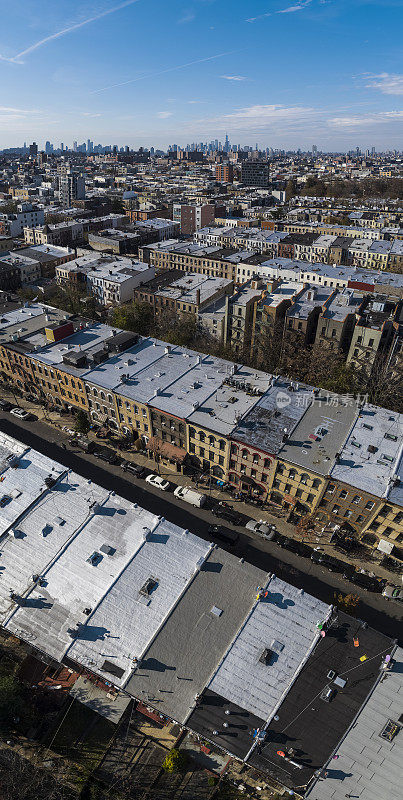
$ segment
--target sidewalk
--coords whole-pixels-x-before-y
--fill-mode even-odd
[[[287,522],[285,518],[269,510],[241,501],[237,501],[227,492],[217,487],[209,487],[198,484],[189,476],[177,472],[160,470],[159,474],[173,484],[191,488],[205,494],[211,499],[224,501],[245,517],[275,525],[278,532],[285,537],[301,541],[314,548],[320,547],[324,552],[334,556],[358,569],[364,569],[394,584],[399,584],[399,575],[388,570],[381,566],[370,554],[375,551],[368,550],[368,558],[363,557],[362,551],[355,555],[346,555],[338,552],[329,542],[330,534],[314,531],[297,532],[295,525]],[[74,417],[69,414],[61,415],[56,411],[49,411],[41,406],[28,402],[23,398],[18,398],[18,405],[35,415],[39,421],[57,429],[65,446],[64,438],[68,440],[74,432]],[[131,450],[123,450],[116,448],[118,455],[124,459],[142,466],[149,471],[158,473],[157,463],[142,452]],[[91,430],[86,437],[99,445],[116,446],[107,438],[97,438]],[[9,392],[2,390],[1,396],[16,405],[16,398]]]

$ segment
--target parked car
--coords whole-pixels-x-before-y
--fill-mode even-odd
[[[84,452],[89,453],[97,453],[101,450],[97,446],[95,442],[86,438],[82,437],[76,437],[68,442],[74,445],[72,446],[76,446]],[[113,461],[109,463],[114,463]]]
[[[225,544],[229,546],[235,546],[239,538],[238,533],[225,528],[219,525],[210,525],[208,529],[208,535],[215,539],[217,539]]]
[[[330,571],[338,572],[346,575],[347,576],[349,572],[354,573],[354,568],[350,565],[345,562],[319,550],[314,550],[311,555],[311,559],[314,563],[323,565]]]
[[[275,532],[274,540],[278,543],[280,547],[283,547],[291,552],[292,552],[304,557],[311,557],[312,550],[309,546],[302,542],[294,539],[289,538]]]
[[[218,504],[213,507],[212,512],[213,515],[220,519],[222,519],[236,526],[242,525],[243,518],[237,511],[228,506]]]
[[[403,588],[399,588],[393,585],[388,583],[385,586],[381,594],[389,599],[397,600],[395,601],[403,602]]]
[[[139,478],[144,478],[146,471],[144,466],[136,464],[132,462],[124,460],[121,463],[121,467],[123,471],[129,472]]]
[[[95,457],[96,457],[110,464],[115,464],[118,460],[116,452],[110,448],[106,447],[101,447],[96,449],[95,449],[93,453]]]
[[[0,399],[0,410],[5,411],[3,412],[8,412],[12,409],[12,405],[9,401]]]
[[[266,539],[270,540],[274,538],[275,532],[275,525],[269,524],[251,519],[247,522],[245,528],[261,536]]]
[[[381,581],[377,578],[369,575],[365,573],[358,572],[354,572],[354,574],[348,579],[353,583],[369,591],[378,592],[382,592],[383,585]]]
[[[153,474],[149,474],[145,479],[145,481],[156,488],[158,488],[163,491],[167,491],[170,487],[170,483],[162,478],[163,477]]]
[[[32,419],[32,415],[27,411],[19,407],[15,407],[10,410],[10,414],[11,414],[22,420],[27,421],[31,420]]]
[[[205,503],[207,499],[206,495],[198,492],[187,487],[177,486],[174,491],[174,495],[178,498],[196,507],[202,507]]]

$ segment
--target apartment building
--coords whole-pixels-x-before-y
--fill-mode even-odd
[[[73,286],[85,285],[88,293],[95,297],[98,303],[103,306],[108,306],[123,303],[133,299],[135,289],[155,277],[155,268],[134,258],[94,253],[88,254],[56,267],[56,280],[61,285],[69,283]]]
[[[24,285],[36,282],[40,279],[42,275],[40,263],[38,261],[26,256],[22,256],[19,251],[17,252],[14,251],[8,255],[0,256],[0,269],[4,264],[17,269],[20,275],[20,285]]]
[[[329,287],[320,287],[308,286],[301,292],[292,298],[290,307],[286,309],[285,316],[285,331],[297,333],[300,338],[302,338],[305,346],[312,344],[315,340],[319,317],[326,309],[335,296],[335,292]]]
[[[346,361],[357,370],[365,373],[369,376],[376,365],[381,365],[385,360],[390,352],[395,340],[399,334],[399,326],[403,321],[403,303],[394,299],[380,296],[374,297],[369,297],[356,313],[355,325]]]
[[[194,205],[183,203],[173,203],[173,221],[180,224],[180,234],[187,236],[193,235],[199,229],[212,224],[215,217],[215,206],[211,204]]]
[[[353,397],[341,396],[153,339],[68,317],[64,312],[33,304],[5,314],[0,324],[0,364],[3,378],[59,407],[86,410],[94,424],[106,426],[133,438],[141,437],[154,461],[175,472],[190,468],[248,493],[284,507],[294,522],[308,516],[323,526],[336,524],[361,536],[367,534],[375,546],[381,537],[398,543],[403,539],[401,482],[403,477],[403,457],[401,449],[403,416],[355,401]]]
[[[244,185],[261,188],[268,188],[270,180],[270,163],[250,160],[246,160],[242,162],[241,169],[241,181]]]
[[[336,352],[347,353],[350,346],[356,321],[356,315],[359,315],[365,303],[364,295],[351,289],[344,289],[340,291],[336,291],[334,295],[319,314],[315,340],[315,344],[326,344],[328,348]]]
[[[39,244],[64,246],[65,247],[83,240],[84,227],[82,222],[76,220],[35,227],[30,226],[24,227],[24,237],[26,245],[35,245]]]
[[[44,225],[44,211],[30,203],[22,203],[18,205],[16,213],[6,214],[0,214],[0,234],[8,236],[12,238],[22,236],[25,227],[35,227]]]
[[[135,291],[135,298],[141,302],[147,302],[153,309],[156,316],[162,312],[169,311],[179,314],[187,313],[198,316],[206,307],[233,293],[233,281],[223,278],[210,277],[191,272],[185,275],[178,270],[174,270],[169,281],[170,272],[166,272],[161,274]]]
[[[258,301],[262,294],[261,289],[253,288],[253,285],[244,285],[233,295],[229,301],[227,328],[225,343],[231,346],[234,352],[247,355],[250,351],[250,347],[253,329],[253,321],[255,314],[255,308]]]
[[[217,182],[222,183],[232,183],[234,179],[234,168],[232,164],[227,162],[221,164],[217,164],[215,168],[215,177]]]

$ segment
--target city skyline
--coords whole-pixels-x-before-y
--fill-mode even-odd
[[[97,6],[76,1],[54,5],[47,0],[38,3],[22,0],[4,10],[0,38],[0,71],[3,89],[0,111],[0,149],[20,145],[25,141],[111,141],[118,146],[152,146],[165,150],[172,141],[183,147],[190,141],[208,141],[228,135],[232,142],[291,150],[311,151],[313,142],[324,152],[344,152],[359,146],[363,151],[374,146],[379,151],[401,149],[403,80],[397,44],[390,40],[390,30],[398,29],[403,17],[403,0],[298,0],[294,3],[278,0],[255,0],[247,5],[227,0],[192,0],[188,3],[174,1],[168,8],[159,0],[147,4],[142,0],[129,0],[119,3],[108,0]]]

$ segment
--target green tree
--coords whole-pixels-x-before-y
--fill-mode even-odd
[[[188,757],[186,752],[182,750],[178,750],[173,748],[166,757],[161,767],[168,773],[173,773],[181,771],[185,769],[188,762]]]
[[[5,675],[0,677],[0,733],[6,733],[12,727],[14,718],[19,717],[24,709],[23,689],[18,679],[11,675]]]
[[[90,423],[87,415],[84,411],[80,409],[76,414],[75,423],[75,428],[76,432],[85,435],[89,432],[90,428]]]
[[[133,331],[142,335],[146,336],[151,334],[153,326],[153,309],[148,303],[136,301],[119,306],[113,309],[112,314],[112,325],[124,330]]]

